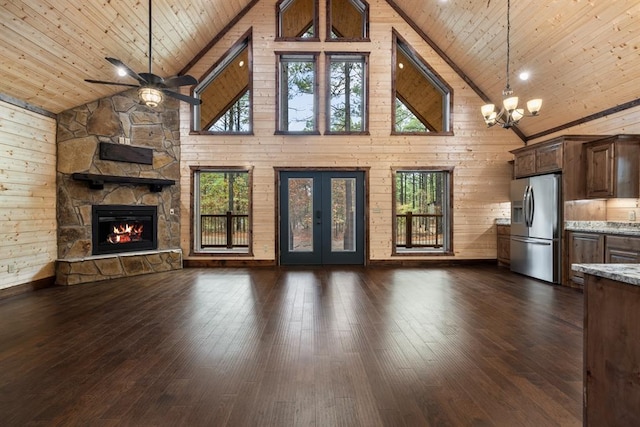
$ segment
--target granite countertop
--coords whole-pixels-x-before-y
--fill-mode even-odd
[[[595,221],[566,221],[564,226],[565,230],[572,231],[589,232],[617,235],[640,236],[640,223],[630,222]]]
[[[632,285],[640,286],[640,264],[572,264],[572,270],[608,279],[613,280]]]
[[[496,225],[510,225],[511,223],[510,218],[496,218],[495,221]]]

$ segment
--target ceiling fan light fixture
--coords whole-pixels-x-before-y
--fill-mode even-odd
[[[162,92],[156,88],[148,87],[143,87],[138,90],[139,97],[142,102],[147,106],[151,108],[155,108],[162,102],[163,98]]]

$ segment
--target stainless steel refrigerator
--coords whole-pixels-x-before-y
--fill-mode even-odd
[[[511,184],[511,229],[510,252],[511,256],[510,265],[512,271],[552,283],[561,283],[561,223],[562,218],[561,189],[561,174],[549,174],[514,180]]]

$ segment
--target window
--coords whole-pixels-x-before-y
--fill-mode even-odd
[[[327,0],[327,40],[345,40],[356,41],[360,40],[364,41],[369,39],[368,28],[369,8],[366,2],[359,0]]]
[[[308,41],[318,41],[319,37],[317,32],[318,24],[318,4],[317,0],[280,0],[277,5],[277,38],[289,40]]]
[[[285,133],[318,133],[317,122],[317,84],[316,80],[317,70],[317,54],[279,54],[278,99],[278,122],[277,131]]]
[[[416,170],[395,170],[393,183],[394,211],[394,254],[451,253],[451,225],[452,211],[451,206],[452,170],[442,169],[420,169]]]
[[[327,92],[327,117],[326,133],[364,133],[368,130],[366,105],[367,89],[367,57],[363,55],[343,54],[327,54],[328,77]]]
[[[193,108],[194,114],[193,130],[205,133],[251,134],[252,130],[252,104],[250,54],[251,48],[250,37],[248,36],[236,44],[212,69],[194,90],[194,95],[202,100],[202,104]]]
[[[251,173],[248,169],[231,168],[227,169],[194,169],[193,173],[194,199],[194,253],[251,253],[251,225],[250,218],[251,196]]]
[[[394,86],[393,133],[412,133],[416,134],[435,133],[451,133],[451,116],[452,90],[420,57],[411,47],[394,32],[394,56],[395,60],[394,73]]]

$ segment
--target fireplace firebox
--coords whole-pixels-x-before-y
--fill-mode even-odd
[[[157,206],[121,205],[93,205],[92,210],[92,237],[93,255],[109,254],[136,251],[153,250],[157,249]]]

